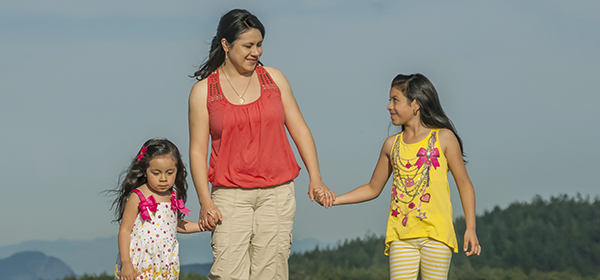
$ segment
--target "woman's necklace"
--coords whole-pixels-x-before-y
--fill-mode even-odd
[[[241,95],[237,92],[231,83],[226,73],[222,67],[221,68],[221,69],[227,80],[230,86],[239,98],[239,102],[240,104],[244,104],[245,100],[243,98],[246,92],[249,87],[250,81],[251,83],[251,78],[254,72],[251,75],[248,81],[248,83],[244,91]]]

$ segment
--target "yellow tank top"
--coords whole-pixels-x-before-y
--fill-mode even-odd
[[[448,179],[448,166],[446,157],[443,153],[438,141],[439,129],[432,129],[427,137],[418,143],[410,144],[403,143],[402,133],[397,134],[391,152],[391,163],[393,167],[393,182],[392,195],[386,234],[386,247],[385,254],[388,255],[390,245],[393,241],[414,238],[427,237],[444,243],[450,247],[453,252],[458,253],[458,247],[452,220],[452,209]]]

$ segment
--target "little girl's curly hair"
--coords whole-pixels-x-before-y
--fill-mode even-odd
[[[187,191],[188,187],[186,179],[187,172],[182,160],[181,155],[177,147],[170,141],[166,139],[150,139],[144,143],[141,149],[133,159],[129,167],[119,177],[119,187],[111,192],[116,193],[116,197],[112,204],[111,209],[115,209],[115,222],[121,222],[126,203],[133,190],[147,183],[146,171],[149,166],[151,160],[157,157],[164,156],[172,156],[176,164],[177,170],[175,178],[175,182],[173,188],[177,195],[177,199],[181,199],[185,202],[187,199]],[[178,215],[181,219],[183,214],[179,211]]]

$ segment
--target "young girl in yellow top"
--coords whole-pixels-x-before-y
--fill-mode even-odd
[[[387,108],[390,113],[393,124],[402,127],[402,132],[387,139],[384,144],[370,182],[336,198],[330,193],[321,193],[318,201],[325,206],[364,202],[378,197],[391,175],[393,175],[393,184],[386,236],[386,254],[390,256],[390,279],[416,279],[420,269],[422,279],[446,279],[452,252],[457,253],[458,247],[452,222],[452,210],[448,180],[448,169],[452,172],[461,198],[466,224],[463,249],[467,256],[480,255],[481,249],[475,232],[475,193],[465,167],[462,142],[453,125],[442,109],[437,92],[432,83],[423,74],[397,75],[393,80],[390,95],[390,102]]]

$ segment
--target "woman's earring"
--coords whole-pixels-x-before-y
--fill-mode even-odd
[[[413,115],[416,116],[417,114],[417,110],[413,110]]]

